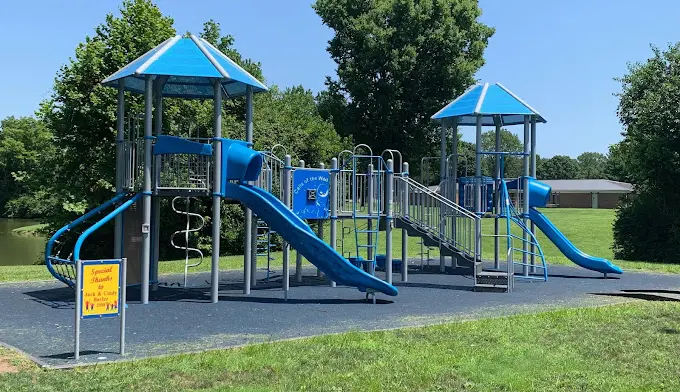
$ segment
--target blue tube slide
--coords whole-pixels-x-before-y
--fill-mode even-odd
[[[246,184],[228,182],[223,185],[225,192],[225,196],[242,202],[279,234],[309,261],[317,267],[332,280],[343,285],[358,287],[360,291],[375,290],[391,296],[396,296],[398,292],[397,288],[357,268],[316,235],[308,225],[274,196],[265,190]]]
[[[59,229],[49,240],[46,246],[45,257],[46,266],[48,270],[55,278],[68,285],[71,286],[72,282],[69,281],[55,270],[51,262],[52,253],[54,245],[60,236],[69,230],[78,226],[86,220],[99,213],[103,210],[123,199],[127,195],[124,193],[119,193],[111,199],[97,207],[93,209],[77,219]]]
[[[547,202],[551,189],[548,185],[530,178],[529,185],[529,200],[531,207],[529,210],[529,218],[548,238],[567,258],[579,266],[596,272],[622,274],[623,272],[621,268],[613,264],[609,260],[602,258],[588,255],[577,248],[566,238],[548,218],[534,207],[544,207]]]

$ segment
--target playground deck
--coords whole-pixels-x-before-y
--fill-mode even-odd
[[[176,287],[184,276],[166,276],[161,279],[172,287],[161,286],[151,297],[152,301],[148,306],[139,305],[139,292],[130,292],[127,316],[127,355],[122,359],[117,353],[118,319],[84,320],[81,329],[81,363],[91,363],[148,357],[231,347],[253,343],[356,330],[372,330],[425,325],[457,320],[504,315],[560,307],[594,306],[628,298],[680,301],[680,281],[677,276],[629,272],[604,280],[601,275],[578,268],[551,266],[550,282],[517,282],[513,293],[473,292],[469,270],[450,271],[446,275],[438,273],[438,261],[432,261],[432,267],[421,272],[416,267],[409,273],[409,283],[400,283],[398,274],[393,275],[400,292],[398,297],[378,296],[378,303],[374,305],[364,299],[364,295],[354,288],[344,287],[332,288],[311,269],[305,270],[304,282],[300,285],[294,283],[294,276],[288,301],[284,301],[279,274],[275,275],[271,283],[259,283],[250,296],[242,295],[241,272],[222,272],[219,304],[210,304],[209,274],[193,274],[189,283],[198,287],[184,290]],[[0,322],[0,341],[23,351],[43,366],[58,367],[72,366],[74,302],[72,290],[56,282],[0,284],[0,309],[4,310]]]

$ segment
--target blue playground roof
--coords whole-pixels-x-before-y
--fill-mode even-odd
[[[187,38],[176,36],[165,41],[108,77],[101,83],[106,86],[117,87],[119,79],[125,79],[125,90],[142,94],[144,93],[144,79],[146,75],[151,75],[168,78],[162,91],[163,96],[172,97],[195,98],[212,98],[214,94],[212,80],[216,78],[222,79],[222,87],[227,97],[236,97],[246,95],[246,86],[252,86],[254,93],[268,90],[267,86],[262,83],[204,39],[193,35]]]
[[[537,111],[505,87],[499,83],[492,84],[486,83],[472,86],[460,96],[433,115],[432,119],[458,118],[458,125],[476,126],[476,115],[482,115],[482,126],[491,126],[496,125],[494,117],[501,119],[501,125],[511,125],[524,124],[524,115],[531,115],[536,116],[536,122],[547,122]]]

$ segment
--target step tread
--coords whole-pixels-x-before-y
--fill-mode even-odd
[[[506,284],[491,284],[479,283],[474,285],[475,288],[479,287],[482,288],[500,288],[507,289],[508,285]]]
[[[477,276],[490,277],[506,277],[508,276],[507,272],[493,271],[483,271],[479,273],[478,272]]]

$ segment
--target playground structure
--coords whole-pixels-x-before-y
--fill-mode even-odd
[[[402,282],[408,280],[408,236],[419,236],[423,247],[439,249],[441,273],[447,270],[446,258],[450,257],[452,267],[470,268],[475,288],[511,291],[516,278],[547,280],[547,266],[533,227],[538,226],[563,253],[580,266],[604,273],[621,273],[620,269],[607,261],[580,253],[535,207],[544,207],[551,189],[535,180],[535,124],[545,121],[541,115],[501,85],[475,85],[432,117],[442,121],[441,136],[440,177],[436,187],[428,186],[433,178],[421,178],[421,183],[409,176],[409,165],[397,150],[386,150],[377,155],[365,144],[343,152],[330,161],[330,167],[307,167],[302,160],[293,166],[292,158],[280,144],[264,152],[253,150],[253,95],[268,88],[207,42],[194,36],[171,38],[105,79],[103,85],[118,88],[116,148],[116,196],[56,232],[46,247],[46,266],[57,279],[74,288],[75,260],[81,260],[81,249],[88,236],[108,222],[115,220],[114,259],[127,258],[127,283],[140,285],[141,303],[149,303],[149,293],[158,283],[160,197],[172,198],[172,208],[186,218],[185,226],[173,234],[171,245],[185,252],[185,277],[192,265],[190,252],[203,259],[203,254],[190,244],[190,233],[201,229],[203,217],[188,210],[193,198],[212,198],[212,243],[210,293],[213,304],[219,300],[220,202],[241,203],[245,210],[243,292],[247,295],[256,284],[259,258],[266,259],[266,281],[271,278],[273,235],[282,236],[282,286],[285,299],[290,289],[290,249],[296,249],[295,279],[302,282],[302,256],[316,266],[334,284],[356,287],[374,300],[376,292],[397,296],[398,292],[392,281],[394,270],[400,270]],[[214,99],[214,126],[211,136],[184,138],[163,134],[163,98]],[[524,124],[524,153],[524,177],[506,180],[503,175],[504,152],[500,152],[500,127]],[[245,141],[221,138],[222,99],[246,97]],[[475,177],[458,178],[457,126],[476,125]],[[125,116],[125,91],[144,94],[145,110],[143,116]],[[481,151],[481,126],[496,126],[496,151]],[[95,217],[97,221],[81,233],[72,249],[61,236]],[[482,177],[481,160],[487,155],[496,158],[495,178]],[[402,253],[400,260],[392,255],[392,231],[401,228]],[[493,268],[483,268],[486,244],[493,244]],[[484,233],[481,222],[494,218],[494,234]],[[329,220],[330,245],[323,241],[324,222]],[[448,155],[446,141],[449,130],[453,133],[452,151]],[[346,236],[354,234],[354,245],[345,245]],[[379,278],[375,268],[384,270],[384,279]],[[318,224],[316,233],[305,220]]]

